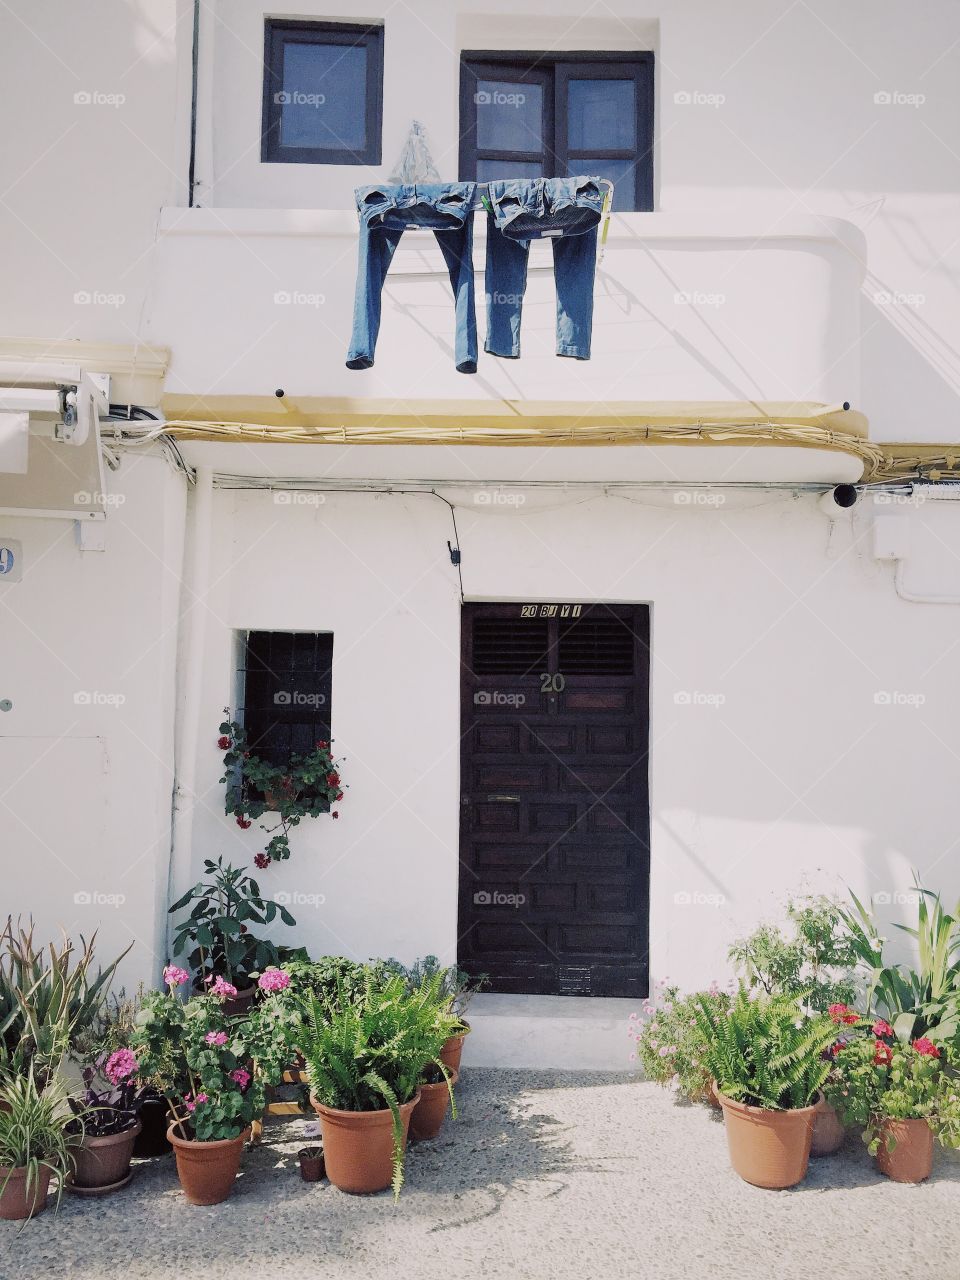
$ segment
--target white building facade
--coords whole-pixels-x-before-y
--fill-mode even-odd
[[[0,304],[0,548],[0,751],[6,909],[76,934],[98,930],[105,955],[132,943],[123,979],[155,981],[168,952],[167,906],[197,879],[206,856],[250,864],[265,838],[225,816],[218,731],[224,708],[243,711],[250,636],[306,637],[332,659],[316,723],[330,725],[347,789],[339,815],[299,826],[290,859],[258,877],[298,920],[273,936],[319,954],[437,956],[493,969],[502,993],[635,997],[660,977],[693,987],[725,974],[727,946],[795,893],[852,888],[891,920],[906,918],[912,867],[951,901],[960,893],[954,814],[960,601],[960,352],[960,155],[958,149],[960,15],[950,3],[801,4],[610,3],[586,14],[571,0],[522,0],[491,7],[437,0],[353,12],[292,0],[278,16],[255,0],[136,0],[120,5],[13,4],[3,19],[4,92],[22,127],[5,139],[0,206],[6,262]],[[353,188],[388,181],[417,120],[441,180],[498,175],[521,148],[481,151],[468,68],[485,67],[491,93],[546,101],[532,148],[573,150],[569,84],[629,83],[653,108],[630,117],[625,160],[601,154],[591,172],[616,174],[619,192],[596,277],[592,359],[557,359],[550,250],[533,246],[519,361],[481,354],[475,376],[455,372],[451,292],[432,233],[404,233],[387,280],[375,367],[347,370],[358,240]],[[367,34],[365,100],[309,104],[289,125],[301,140],[358,129],[353,161],[269,153],[271,26],[283,19],[321,59]],[[23,408],[25,391],[56,395],[85,378],[110,389],[85,446],[66,439],[57,409]],[[477,216],[474,254],[482,344],[484,217]],[[616,97],[580,126],[615,132]],[[349,100],[352,80],[316,68]]]

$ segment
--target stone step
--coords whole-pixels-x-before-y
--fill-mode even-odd
[[[633,1071],[637,1065],[629,1060],[634,1045],[629,1037],[629,1014],[640,1012],[641,1001],[630,999],[499,994],[486,992],[472,998],[466,1016],[473,1030],[464,1043],[463,1066],[510,1068],[553,1068],[574,1070]]]

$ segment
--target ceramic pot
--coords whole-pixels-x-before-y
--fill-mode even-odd
[[[342,1111],[324,1106],[311,1095],[311,1103],[319,1117],[327,1178],[340,1189],[353,1194],[367,1194],[383,1190],[390,1186],[393,1178],[393,1119],[389,1109],[365,1112]],[[406,1147],[411,1115],[421,1096],[419,1090],[412,1100],[400,1105],[402,1129],[402,1148]]]
[[[845,1135],[845,1129],[835,1109],[821,1097],[815,1108],[814,1122],[811,1143],[811,1155],[816,1157],[834,1154],[842,1146]]]
[[[731,1164],[740,1177],[752,1185],[772,1189],[783,1189],[794,1185],[804,1178],[808,1166],[816,1104],[798,1109],[779,1111],[750,1106],[727,1097],[717,1088],[718,1099],[723,1111]]]
[[[412,1114],[410,1122],[410,1136],[412,1140],[429,1140],[438,1136],[450,1104],[450,1093],[446,1082],[442,1080],[436,1083],[420,1083],[420,1099]],[[450,1087],[456,1084],[459,1077],[457,1070],[451,1070]]]
[[[469,1023],[463,1023],[463,1031],[448,1038],[445,1042],[440,1054],[440,1060],[451,1070],[459,1073],[464,1041],[470,1030]]]
[[[38,1169],[37,1178],[31,1184],[29,1198],[26,1189],[26,1168],[0,1167],[0,1220],[22,1220],[35,1216],[43,1211],[46,1207],[51,1175],[51,1169],[41,1164]]]
[[[323,1178],[325,1162],[322,1150],[315,1148],[304,1148],[297,1153],[302,1181],[308,1182],[317,1182]]]
[[[876,1157],[879,1170],[892,1180],[905,1183],[920,1183],[929,1177],[932,1171],[934,1140],[933,1132],[925,1119],[896,1120],[887,1118],[881,1122],[879,1134],[880,1142]]]
[[[142,1128],[139,1119],[132,1127],[118,1134],[99,1136],[84,1135],[79,1145],[74,1148],[74,1173],[69,1185],[70,1191],[78,1195],[101,1196],[117,1190],[129,1182],[131,1175],[130,1164],[136,1139]]]
[[[174,1124],[168,1128],[168,1138],[174,1150],[178,1175],[187,1201],[193,1205],[206,1206],[220,1203],[228,1197],[233,1187],[239,1168],[243,1146],[250,1134],[250,1127],[233,1139],[203,1142],[182,1137],[178,1132],[179,1126]]]

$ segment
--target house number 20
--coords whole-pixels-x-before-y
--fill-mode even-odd
[[[553,674],[545,672],[541,674],[541,692],[559,692],[564,690],[565,686],[565,677],[560,673]]]

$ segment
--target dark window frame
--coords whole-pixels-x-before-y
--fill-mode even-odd
[[[384,29],[382,25],[352,24],[301,19],[285,19],[266,17],[265,22],[261,132],[261,163],[303,163],[357,165],[380,165],[382,154]],[[275,94],[283,90],[283,55],[285,43],[293,36],[298,43],[325,45],[364,46],[367,51],[367,79],[365,97],[366,147],[358,152],[347,148],[301,147],[283,147],[280,143],[281,105],[275,101]]]
[[[299,754],[310,749],[316,740],[332,740],[332,674],[334,635],[333,631],[271,631],[249,628],[238,633],[238,717],[246,730],[251,750],[276,764],[282,764],[295,752]],[[313,641],[313,660],[308,665],[297,652],[297,637],[310,637]],[[297,700],[299,693],[323,693],[324,701],[314,706]],[[286,736],[284,729],[289,729],[290,742],[284,747],[270,745],[269,737]],[[289,636],[290,660],[281,662],[273,650],[285,647]],[[289,702],[276,702],[276,693],[290,693]],[[265,697],[272,689],[272,701]],[[302,739],[298,746],[294,741],[298,736]]]
[[[612,79],[633,79],[636,87],[636,149],[590,150],[591,158],[635,160],[633,204],[634,211],[652,211],[654,207],[654,99],[655,59],[652,51],[597,52],[592,50],[572,52],[499,51],[465,50],[461,53],[459,178],[463,181],[476,181],[478,161],[488,159],[527,162],[543,159],[546,171],[553,167],[559,175],[578,176],[575,166],[577,155],[568,153],[567,86],[571,78]],[[497,152],[477,147],[477,81],[493,77],[513,83],[543,83],[545,75],[550,82],[544,91],[544,152]],[[632,69],[632,78],[623,73]]]

